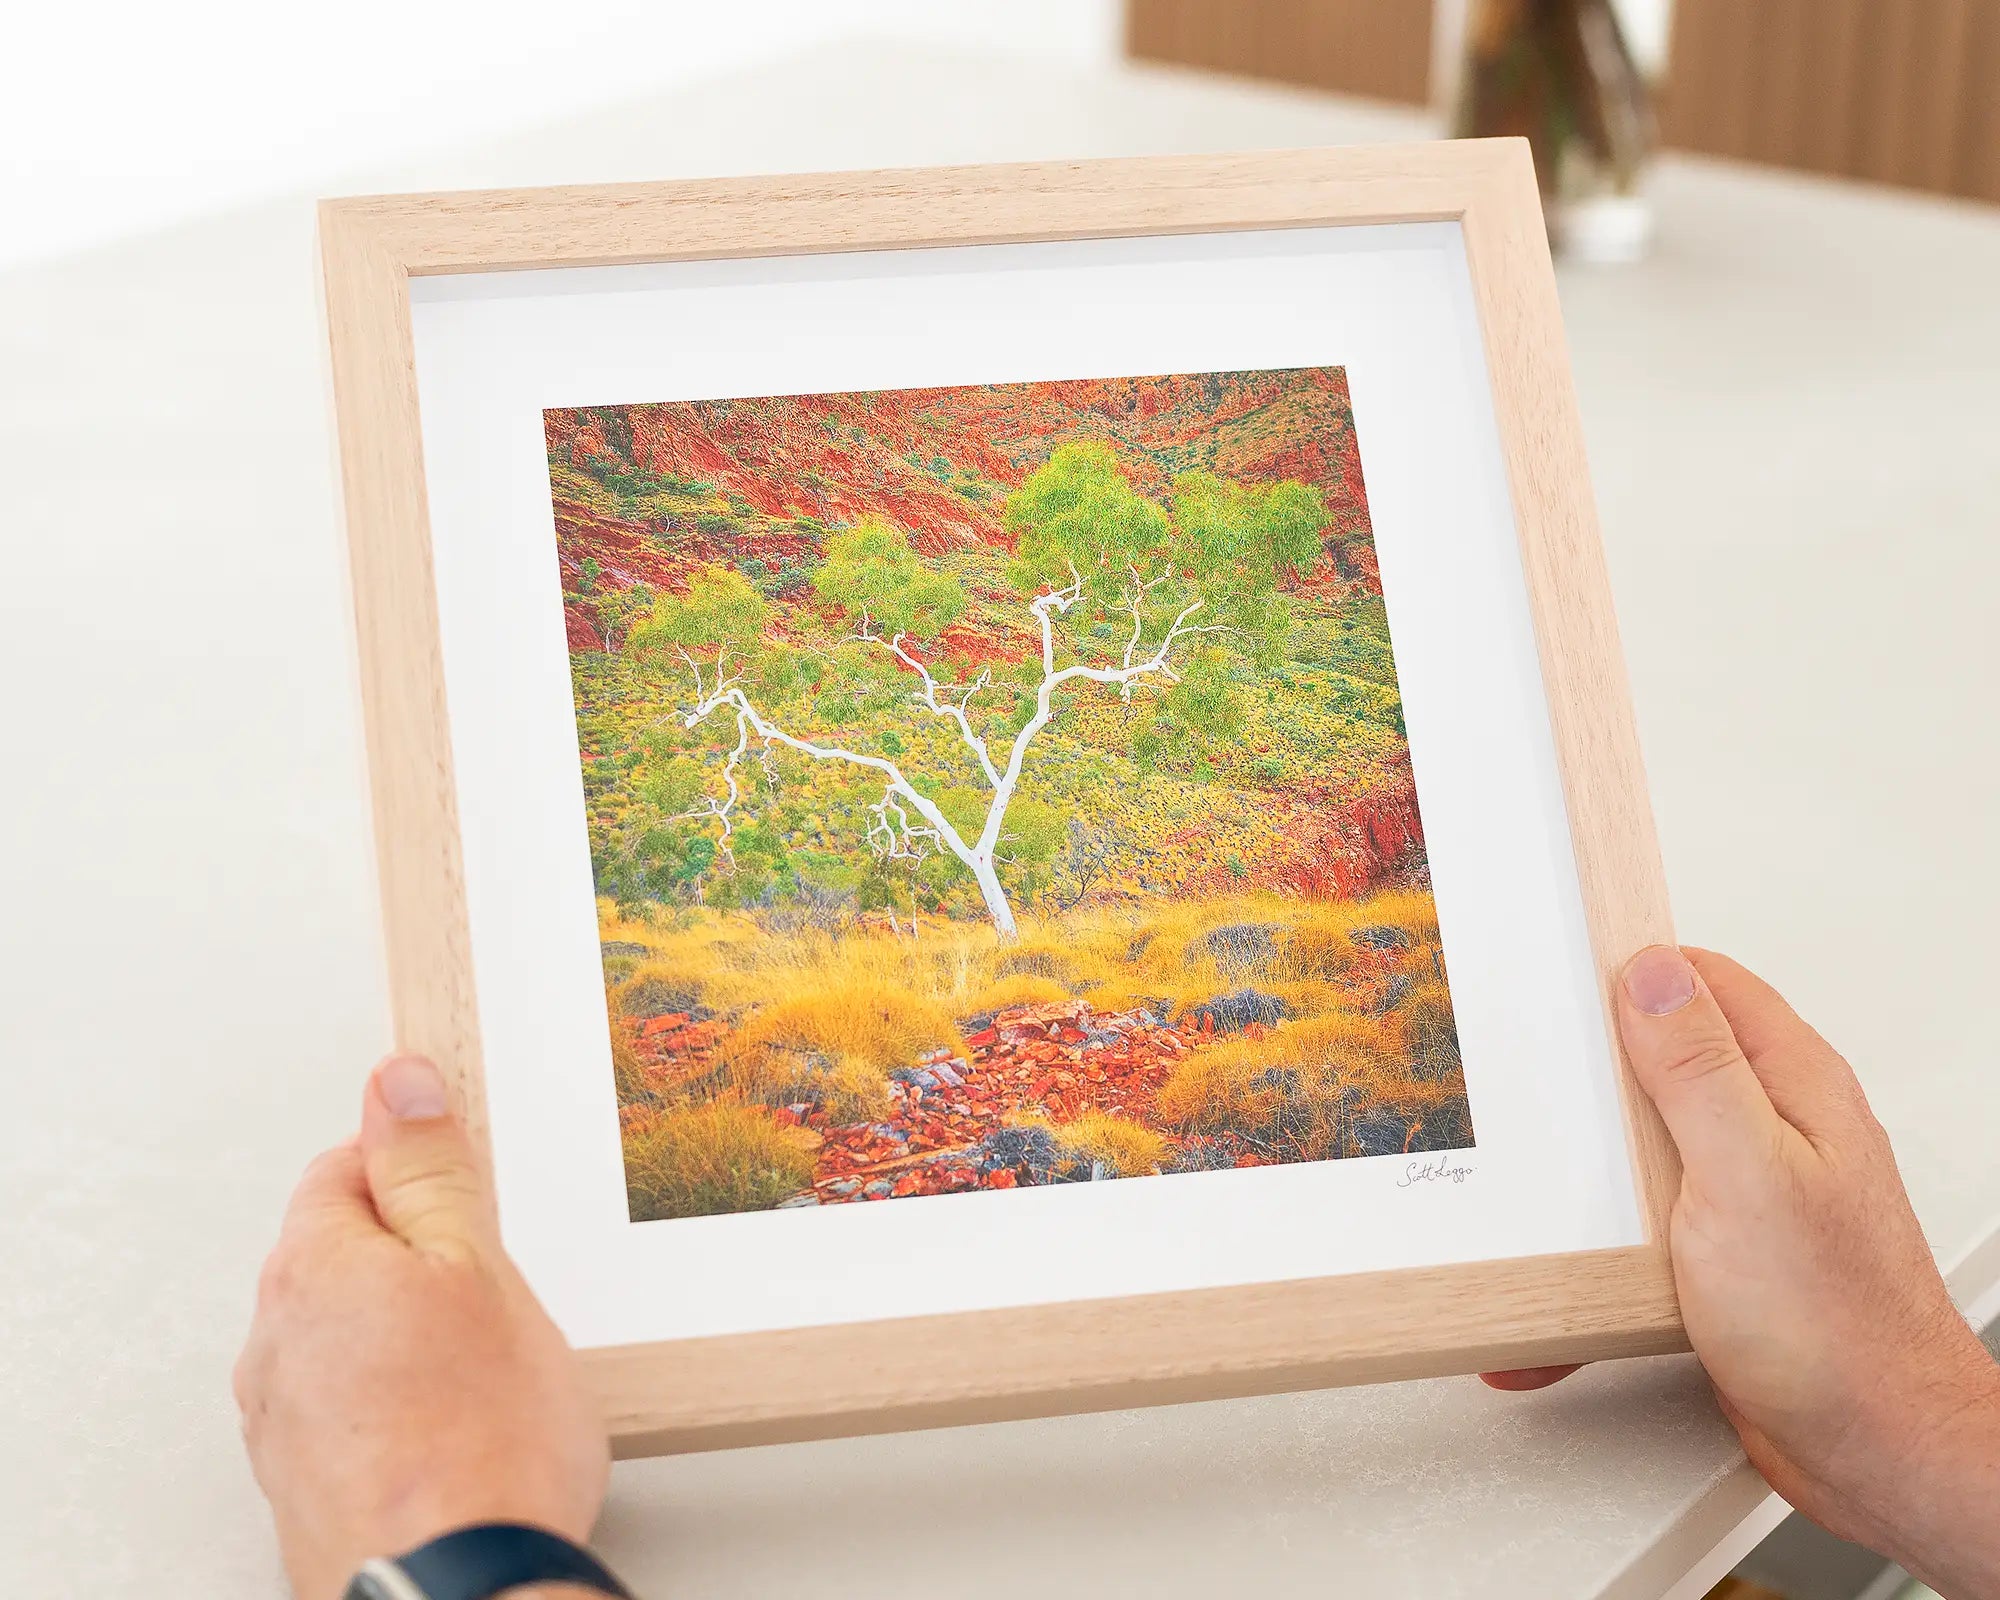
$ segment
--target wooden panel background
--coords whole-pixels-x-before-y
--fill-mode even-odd
[[[2000,0],[1678,0],[1663,124],[1667,141],[1675,147],[2000,202]]]
[[[1433,9],[1431,0],[1126,0],[1126,45],[1132,58],[1173,63],[1396,101],[1427,103],[1430,95]]]
[[[2000,0],[1676,0],[1669,77],[1662,103],[1663,138],[1672,147],[2000,202]],[[1127,0],[1127,48],[1131,56],[1411,103],[1430,100],[1434,6],[1430,0]]]

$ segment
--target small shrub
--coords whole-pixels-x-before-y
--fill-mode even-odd
[[[1210,929],[1196,941],[1192,950],[1215,961],[1219,970],[1232,978],[1256,976],[1262,973],[1276,957],[1276,926],[1269,923],[1232,923]]]
[[[1252,1025],[1268,1026],[1281,1022],[1290,1015],[1290,1008],[1280,997],[1245,986],[1211,998],[1189,1009],[1185,1020],[1221,1034],[1239,1032]]]
[[[879,1116],[887,1110],[888,1072],[940,1047],[962,1056],[965,1047],[946,1005],[892,982],[857,977],[848,982],[801,990],[753,1014],[730,1039],[735,1080],[751,1097],[777,1105],[812,1100],[836,1122]]]
[[[620,1105],[650,1103],[656,1096],[634,1047],[630,1033],[626,1027],[614,1023],[611,1030],[611,1053],[616,1097]]]
[[[655,974],[638,976],[620,986],[613,994],[613,1003],[619,1014],[641,1021],[676,1012],[687,1013],[703,1019],[712,1012],[702,1004],[702,991],[698,983],[689,982],[679,977],[668,978]]]
[[[963,1045],[949,1010],[939,1002],[892,983],[862,981],[796,992],[751,1016],[739,1031],[743,1043],[856,1060],[884,1069],[906,1064],[931,1049],[946,1047],[963,1054]]]
[[[740,1105],[710,1103],[670,1112],[626,1135],[624,1147],[630,1217],[634,1222],[766,1209],[809,1186],[814,1156],[796,1130],[778,1129],[764,1111]]]
[[[1339,1011],[1288,1025],[1261,1039],[1230,1039],[1198,1050],[1179,1062],[1157,1093],[1160,1115],[1181,1131],[1205,1135],[1235,1133],[1280,1160],[1322,1160],[1349,1153],[1348,1125],[1355,1106],[1407,1081],[1379,1024],[1370,1019]]]
[[[1461,1051],[1448,989],[1443,983],[1428,981],[1415,984],[1399,1008],[1406,1051],[1415,1076],[1433,1081],[1454,1077],[1462,1071]]]
[[[1136,1122],[1107,1112],[1091,1111],[1052,1129],[1059,1144],[1104,1167],[1120,1178],[1157,1172],[1168,1148],[1166,1138]]]

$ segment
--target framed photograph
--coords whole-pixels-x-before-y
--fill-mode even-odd
[[[1672,933],[1597,534],[1534,175],[1521,141],[337,200],[321,209],[325,291],[398,1043],[441,1061],[489,1155],[507,1245],[584,1359],[625,1454],[904,1428],[1683,1349],[1663,1231],[1677,1170],[1663,1130],[1621,1063],[1607,1001],[1622,960]]]

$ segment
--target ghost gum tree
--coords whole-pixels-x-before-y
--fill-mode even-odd
[[[739,572],[715,565],[695,573],[684,594],[660,597],[629,633],[628,653],[681,675],[692,697],[674,716],[686,732],[715,728],[722,763],[671,821],[711,826],[719,862],[735,866],[734,843],[756,805],[756,786],[745,759],[761,762],[767,780],[776,755],[844,766],[880,791],[866,807],[865,841],[882,859],[915,863],[943,855],[972,877],[998,935],[1013,938],[1017,917],[1000,873],[1025,766],[1065,694],[1158,698],[1175,740],[1213,749],[1242,726],[1236,683],[1246,669],[1267,670],[1282,658],[1290,620],[1282,580],[1320,560],[1329,513],[1318,490],[1297,482],[1245,487],[1199,471],[1177,477],[1165,507],[1138,493],[1104,444],[1064,444],[1007,499],[1003,517],[1016,542],[1003,629],[1026,632],[1027,657],[1018,669],[942,684],[925,658],[975,603],[957,577],[919,558],[902,532],[878,520],[833,533],[812,583],[821,610],[841,632],[835,653],[818,653],[771,636],[772,608]],[[856,717],[900,702],[952,732],[956,771],[905,771],[901,738],[856,734]],[[1156,719],[1135,736],[1135,755],[1163,737]]]

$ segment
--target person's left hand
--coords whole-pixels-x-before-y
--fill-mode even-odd
[[[501,1248],[490,1196],[435,1066],[407,1056],[383,1062],[368,1082],[359,1137],[323,1154],[306,1169],[260,1281],[256,1315],[233,1379],[251,1462],[274,1513],[282,1554],[298,1600],[335,1600],[364,1559],[395,1554],[470,1522],[525,1521],[583,1542],[601,1510],[610,1463],[605,1425],[580,1385],[572,1352]]]

